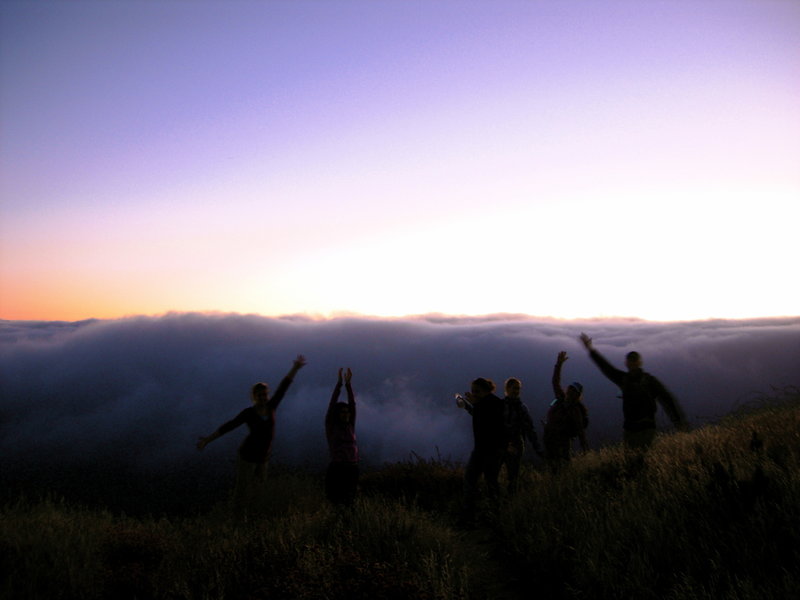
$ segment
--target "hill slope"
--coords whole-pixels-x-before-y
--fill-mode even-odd
[[[279,468],[270,474],[270,497],[262,515],[246,523],[231,521],[224,503],[198,513],[187,494],[185,514],[167,517],[127,516],[122,513],[72,504],[70,500],[16,500],[5,504],[0,521],[2,598],[524,598],[789,598],[800,586],[800,394],[792,391],[692,433],[663,435],[645,456],[612,446],[577,457],[568,470],[556,475],[528,464],[518,494],[483,506],[479,527],[467,531],[458,527],[462,472],[460,466],[417,458],[363,474],[361,499],[351,511],[335,511],[325,503],[319,474]]]

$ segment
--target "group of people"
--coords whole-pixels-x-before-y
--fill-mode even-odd
[[[498,477],[504,464],[507,470],[508,490],[512,494],[516,490],[521,458],[524,451],[524,438],[529,439],[537,453],[544,456],[553,471],[557,471],[571,460],[573,440],[578,440],[583,451],[589,450],[586,432],[588,424],[588,412],[583,400],[583,385],[575,380],[564,389],[561,383],[561,368],[569,358],[565,350],[557,355],[552,377],[552,385],[555,398],[549,407],[544,425],[544,454],[540,450],[532,420],[520,399],[521,383],[516,377],[505,381],[503,400],[494,394],[495,384],[481,377],[473,381],[469,392],[456,395],[457,406],[467,410],[473,419],[474,447],[465,471],[465,518],[470,519],[474,516],[479,480],[483,476],[489,496],[496,496],[499,491]],[[626,447],[637,450],[646,450],[655,439],[657,404],[661,406],[676,428],[683,431],[688,430],[688,422],[677,400],[656,377],[644,371],[641,355],[634,351],[627,354],[625,359],[626,371],[615,368],[595,349],[589,336],[581,334],[580,339],[590,358],[605,376],[620,388],[623,407],[623,440]]]
[[[478,482],[483,476],[489,495],[497,495],[499,491],[499,475],[504,464],[507,470],[508,491],[513,494],[516,490],[526,439],[537,453],[545,458],[555,472],[569,462],[572,452],[573,440],[577,439],[583,451],[588,450],[587,438],[588,412],[583,402],[583,385],[575,380],[563,388],[561,382],[562,367],[569,358],[565,350],[557,355],[552,377],[552,385],[555,398],[549,407],[544,425],[543,440],[544,452],[539,445],[535,427],[527,409],[521,400],[522,381],[512,377],[504,383],[504,399],[495,395],[495,385],[490,379],[478,378],[472,381],[469,392],[455,395],[457,404],[472,416],[474,444],[464,475],[465,515],[470,518],[474,513],[478,495]],[[199,439],[197,446],[201,451],[207,444],[243,424],[248,425],[249,433],[239,448],[234,503],[238,511],[245,512],[263,490],[274,434],[276,410],[297,373],[307,362],[302,355],[297,357],[272,396],[267,383],[257,382],[251,390],[253,404],[209,435]],[[591,359],[606,377],[621,389],[624,444],[632,449],[646,449],[656,437],[656,406],[660,404],[677,429],[688,430],[688,422],[677,401],[657,378],[643,370],[641,355],[630,351],[625,358],[626,371],[615,368],[593,347],[591,338],[582,333],[580,339]],[[335,505],[349,505],[355,500],[359,476],[359,456],[355,433],[356,407],[351,368],[340,369],[325,417],[325,429],[330,457],[325,479],[326,496]],[[347,402],[339,402],[342,386],[346,390]]]
[[[582,401],[582,384],[573,381],[564,391],[560,382],[562,365],[569,358],[564,350],[558,355],[553,373],[552,382],[555,399],[550,405],[544,425],[544,453],[540,447],[534,424],[526,407],[521,400],[521,382],[517,377],[505,380],[504,389],[505,395],[502,399],[495,395],[495,384],[490,380],[481,377],[472,381],[470,391],[456,396],[457,406],[464,409],[472,416],[474,447],[465,470],[464,487],[464,518],[470,521],[474,516],[478,494],[478,482],[483,476],[489,496],[497,496],[499,492],[499,474],[505,464],[509,494],[515,494],[526,440],[530,442],[535,452],[546,459],[555,472],[570,460],[573,439],[579,439],[582,449],[589,450],[585,432],[588,425],[588,412]]]
[[[254,384],[251,391],[253,405],[241,411],[236,417],[224,423],[211,434],[200,438],[197,444],[199,450],[204,449],[206,445],[243,424],[248,426],[249,432],[239,448],[233,502],[236,513],[241,517],[260,500],[263,492],[274,435],[276,410],[298,371],[307,364],[305,357],[300,355],[294,360],[291,370],[285,375],[274,394],[270,397],[268,384],[261,382]],[[359,456],[355,433],[356,411],[355,397],[351,383],[353,370],[340,368],[336,382],[325,417],[325,430],[329,448],[330,460],[325,479],[326,495],[331,502],[338,505],[352,504],[356,496],[359,474]],[[347,402],[338,402],[343,385],[347,395]]]

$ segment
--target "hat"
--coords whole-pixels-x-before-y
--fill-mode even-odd
[[[576,381],[573,382],[569,384],[569,385],[574,388],[575,388],[578,393],[582,395],[583,388],[582,384]]]

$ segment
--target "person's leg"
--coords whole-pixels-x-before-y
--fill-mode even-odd
[[[465,469],[464,482],[464,518],[470,520],[474,518],[477,501],[477,492],[478,482],[481,472],[481,458],[478,453],[473,450]]]
[[[249,500],[249,508],[256,511],[263,510],[266,501],[267,489],[267,482],[268,462],[256,463],[253,468],[253,479],[251,489],[251,494]]]
[[[508,489],[509,494],[514,494],[517,490],[518,479],[522,460],[522,453],[510,452],[506,454],[505,462],[507,471]]]
[[[341,503],[341,486],[340,481],[339,464],[334,462],[330,462],[326,471],[325,484],[326,498],[334,505]]]
[[[623,440],[626,447],[630,449],[639,450],[645,450],[652,444],[656,436],[656,428],[651,428],[639,431],[633,432],[625,430]]]
[[[355,501],[357,495],[357,491],[359,478],[359,465],[356,463],[346,463],[344,473],[343,488],[343,502],[348,505],[352,505]]]
[[[557,436],[551,434],[545,438],[545,447],[548,466],[552,472],[558,472],[569,462],[570,456],[570,440],[565,436]]]
[[[253,463],[237,458],[236,474],[236,478],[233,496],[233,510],[236,517],[245,517],[247,513],[252,507],[254,490],[262,470],[265,475],[265,465],[261,465],[257,463]]]
[[[355,501],[359,477],[359,465],[356,463],[351,463],[331,462],[328,467],[325,480],[326,496],[331,503],[335,505],[350,505]]]
[[[512,494],[516,492],[521,465],[525,447],[524,440],[520,436],[510,442],[506,451],[505,462],[507,471],[508,487],[509,494]]]
[[[482,468],[487,487],[489,497],[493,498],[497,498],[500,490],[498,481],[503,462],[504,452],[498,451],[485,457]]]

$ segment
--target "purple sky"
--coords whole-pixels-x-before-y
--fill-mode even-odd
[[[3,2],[0,6],[0,319],[74,319],[197,310],[263,314],[370,315],[520,313],[571,318],[618,315],[668,320],[796,315],[800,285],[793,275],[800,193],[800,2],[758,0],[742,2],[84,2]]]

